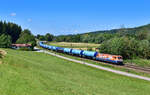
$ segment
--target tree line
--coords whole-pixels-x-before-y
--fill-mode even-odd
[[[55,36],[53,40],[59,42],[80,42],[93,43],[100,44],[105,41],[115,37],[121,37],[123,36],[134,37],[134,38],[138,36],[136,35],[140,35],[140,34],[143,30],[144,31],[150,32],[150,23],[149,25],[141,26],[142,27],[130,28],[125,28],[123,27],[119,29],[108,30],[104,31],[99,31],[86,33],[82,34],[68,35],[63,35]],[[141,33],[141,38],[142,36],[142,35],[144,36],[145,34],[144,33],[142,34]],[[141,32],[140,33],[139,32],[140,30]]]
[[[35,46],[36,42],[34,35],[32,34],[30,30],[27,29],[23,30],[22,30],[21,26],[18,25],[14,23],[2,21],[0,21],[0,48],[9,48],[13,42],[14,43],[24,44],[29,43],[33,45],[31,46]]]
[[[54,35],[53,35],[49,33],[45,34],[47,35],[41,35],[39,34],[35,37],[41,41],[53,41],[54,39]]]
[[[105,53],[121,55],[125,58],[123,59],[131,59],[139,57],[138,58],[150,59],[150,33],[149,26],[150,28],[149,24],[148,26],[143,28],[139,30],[134,30],[133,32],[131,31],[129,32],[125,29],[124,29],[121,31],[117,33],[113,34],[114,35],[113,38],[106,40],[103,42],[101,44],[99,48],[100,48],[100,52]]]

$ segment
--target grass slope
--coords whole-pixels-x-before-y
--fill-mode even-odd
[[[87,62],[91,64],[102,66],[104,67],[113,69],[126,72],[131,73],[142,76],[149,77],[150,77],[150,74],[144,73],[145,72],[140,72],[138,71],[125,68],[119,67],[114,66],[116,65],[111,65],[108,63],[104,64],[103,62],[98,61],[94,61],[90,59],[77,57],[78,56],[72,56],[68,54],[61,53],[49,50],[41,48],[42,47],[37,47],[39,48],[53,53],[66,57],[77,60]],[[126,64],[127,61],[125,60],[124,64]],[[139,66],[144,67],[140,65],[142,64],[142,62]],[[130,62],[131,62],[131,60],[127,60]],[[132,61],[133,63],[133,60]]]
[[[150,82],[142,80],[127,77],[100,70],[90,67],[75,63],[60,59],[56,57],[41,53],[32,52],[28,52],[11,50],[7,50],[7,53],[8,52],[6,56],[3,60],[4,64],[0,64],[0,91],[1,95],[149,95],[150,91]]]

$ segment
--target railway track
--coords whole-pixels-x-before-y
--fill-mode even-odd
[[[150,74],[150,66],[149,68],[147,67],[141,67],[136,65],[132,63],[131,65],[131,63],[127,63],[123,65],[117,65],[112,63],[102,62],[96,60],[84,58],[82,58],[78,56],[75,57],[77,57],[84,61],[84,60],[88,60],[98,63],[110,66],[114,67],[123,68],[130,70],[135,70],[136,71],[145,73]],[[71,56],[73,56],[72,54]]]
[[[142,72],[150,74],[150,68],[146,67],[141,67],[136,65],[130,64],[126,64],[123,66],[129,69],[132,69]]]

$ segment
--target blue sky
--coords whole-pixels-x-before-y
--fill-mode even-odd
[[[73,34],[89,32],[99,30],[105,30],[109,29],[120,28],[123,23],[125,27],[134,27],[142,25],[149,24],[150,22],[150,0],[0,0],[1,4],[0,5],[0,20],[4,20],[13,22],[18,24],[22,26],[24,30],[26,28],[27,28],[31,30],[33,34],[41,34],[50,33],[56,35],[69,34]]]

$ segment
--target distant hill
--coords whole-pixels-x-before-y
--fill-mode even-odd
[[[106,33],[116,33],[122,31],[120,30],[124,30],[124,32],[126,32],[130,33],[134,32],[134,33],[138,31],[146,30],[150,32],[150,24],[146,24],[148,25],[138,26],[140,27],[128,28],[122,28],[118,29],[106,30],[96,31],[92,32],[84,33],[83,34],[93,34]],[[81,34],[81,35],[82,35],[82,34]]]
[[[62,35],[55,37],[55,41],[60,42],[81,42],[96,43],[102,43],[102,42],[110,39],[114,37],[119,37],[126,36],[137,37],[135,36],[139,33],[145,32],[145,31],[150,34],[150,24],[146,24],[148,25],[138,26],[140,27],[129,28],[125,28],[115,29],[109,30],[97,31],[80,34],[68,35]]]

